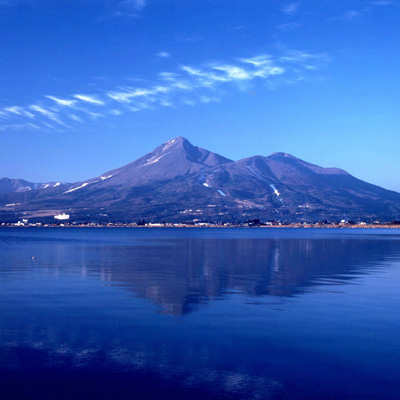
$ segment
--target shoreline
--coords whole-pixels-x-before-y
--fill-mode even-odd
[[[337,224],[331,225],[327,224],[323,225],[313,224],[296,224],[274,225],[259,225],[255,226],[247,225],[226,225],[210,224],[204,225],[178,224],[152,224],[140,225],[126,224],[120,223],[122,224],[107,224],[103,225],[93,224],[81,224],[77,225],[67,224],[44,224],[40,225],[36,224],[22,225],[0,225],[0,228],[61,228],[140,228],[138,229],[147,228],[189,228],[202,229],[213,228],[211,229],[220,228],[230,229],[234,228],[269,229],[273,228],[282,229],[286,229],[290,228],[295,229],[314,229],[318,228],[329,229],[400,229],[400,225],[381,224],[361,225]]]

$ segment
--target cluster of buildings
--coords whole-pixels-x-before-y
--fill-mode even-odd
[[[342,220],[339,222],[332,222],[322,221],[310,223],[308,222],[291,222],[269,221],[263,222],[257,219],[240,223],[224,222],[207,222],[201,221],[179,222],[164,222],[160,223],[140,221],[138,222],[90,222],[74,221],[70,222],[69,218],[55,218],[54,222],[43,223],[41,222],[30,222],[27,218],[16,222],[0,223],[1,227],[139,227],[162,228],[197,227],[257,227],[261,228],[274,227],[279,227],[310,228],[315,227],[336,228],[334,227],[365,228],[381,227],[400,228],[400,221],[395,220],[388,222],[374,221],[364,222],[357,222]]]

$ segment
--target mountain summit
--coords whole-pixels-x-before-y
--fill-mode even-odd
[[[172,179],[178,176],[190,175],[199,171],[206,170],[217,167],[225,163],[231,162],[231,160],[209,151],[192,145],[186,138],[179,136],[164,143],[149,153],[135,161],[123,167],[107,172],[102,176],[110,176],[110,180],[107,184],[121,184],[129,186],[135,186],[144,184],[155,181],[162,181]]]
[[[164,143],[149,153],[127,165],[107,172],[98,177],[72,184],[33,184],[26,190],[19,184],[11,185],[7,180],[0,198],[0,220],[11,221],[17,218],[36,218],[51,217],[58,212],[69,212],[72,220],[87,221],[135,221],[142,219],[153,221],[224,221],[239,222],[254,218],[290,221],[301,221],[351,219],[395,219],[400,212],[400,194],[364,182],[337,168],[324,168],[304,161],[285,153],[274,153],[269,156],[255,156],[237,161],[233,161],[204,149],[194,146],[186,138],[178,137]]]

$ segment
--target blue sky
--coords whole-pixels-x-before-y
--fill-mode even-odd
[[[364,180],[400,192],[400,112],[400,1],[378,0],[291,1],[257,0],[0,0],[0,129],[1,143],[0,176],[26,179],[33,182],[60,181],[72,182],[87,179],[130,162],[167,140],[177,136],[185,136],[194,144],[235,160],[257,154],[266,155],[280,150],[318,165],[339,167]]]

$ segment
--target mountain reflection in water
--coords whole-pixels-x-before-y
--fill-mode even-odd
[[[383,231],[375,232],[315,230],[144,230],[84,229],[0,230],[0,392],[8,399],[167,399],[264,400],[339,399],[392,399],[399,393],[398,368],[400,357],[399,283],[400,257],[399,235]]]
[[[178,240],[156,241],[149,245],[94,247],[82,248],[82,259],[88,258],[81,272],[97,275],[103,280],[132,291],[138,296],[150,299],[162,307],[163,312],[174,315],[180,315],[193,311],[201,304],[221,298],[230,293],[239,293],[257,297],[268,296],[295,296],[311,290],[316,286],[342,284],[370,270],[379,261],[399,252],[398,241],[387,241],[382,252],[382,240],[377,243],[372,240],[348,239],[342,240],[314,239],[180,239]]]

